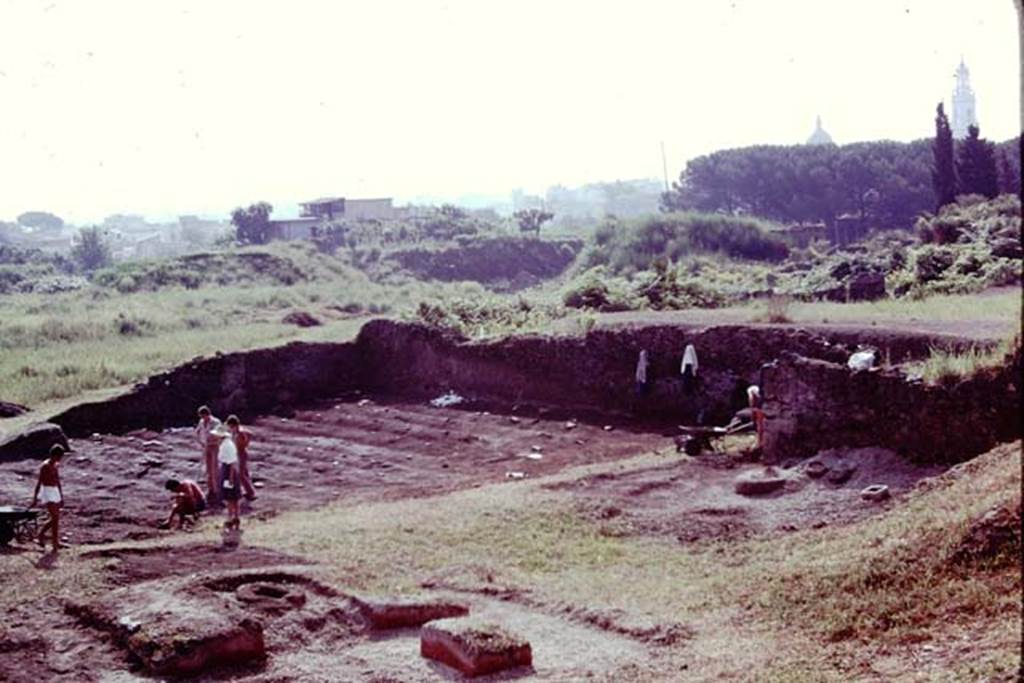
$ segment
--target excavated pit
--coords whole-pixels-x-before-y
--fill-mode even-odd
[[[926,464],[957,462],[1018,434],[1019,393],[1013,380],[1020,369],[1019,350],[1007,367],[952,386],[922,386],[893,371],[852,373],[843,363],[854,344],[875,343],[887,358],[915,359],[939,345],[958,349],[978,341],[880,330],[826,332],[787,327],[719,327],[658,326],[600,331],[581,337],[526,336],[472,343],[418,325],[373,320],[352,343],[301,344],[198,359],[160,375],[111,400],[80,405],[51,418],[69,437],[74,451],[63,469],[69,493],[66,535],[73,544],[151,537],[166,508],[163,483],[168,477],[204,479],[191,432],[195,406],[206,403],[218,414],[239,413],[256,435],[250,458],[259,500],[244,511],[265,518],[285,509],[309,509],[339,499],[395,499],[439,494],[478,485],[548,475],[572,465],[602,462],[663,448],[680,423],[725,422],[745,399],[744,382],[766,383],[766,459],[780,463],[831,448],[881,447]],[[0,456],[0,498],[18,501],[29,495],[36,466],[25,458],[45,453],[41,446]],[[678,376],[679,351],[691,342],[699,349],[702,386],[689,395]],[[649,352],[652,393],[638,400],[633,389],[633,365],[641,347]],[[429,401],[449,391],[467,399],[454,407],[434,408]],[[680,474],[666,471],[661,487]]]

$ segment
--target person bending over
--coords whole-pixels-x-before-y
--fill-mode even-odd
[[[195,522],[206,507],[206,499],[197,483],[191,480],[183,480],[169,479],[165,484],[165,488],[173,494],[172,508],[168,517],[159,527],[164,528],[173,528],[174,520],[177,516],[179,522],[179,528],[183,527],[187,517],[191,517],[191,521]]]

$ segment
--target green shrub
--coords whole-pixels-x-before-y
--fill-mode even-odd
[[[115,329],[119,335],[128,337],[139,336],[146,336],[151,330],[153,326],[151,322],[144,318],[130,317],[121,312],[114,321],[114,325]]]
[[[521,297],[515,300],[504,298],[489,297],[469,299],[458,298],[435,303],[421,302],[413,315],[416,320],[434,328],[453,331],[470,338],[505,334],[546,328],[559,313],[555,308],[549,305],[535,303]]]
[[[949,248],[945,247],[926,246],[917,250],[914,255],[914,265],[915,275],[918,283],[924,283],[941,279],[943,274],[956,261],[956,253]]]
[[[628,310],[640,307],[631,300],[625,289],[624,282],[610,275],[607,268],[603,266],[598,266],[587,271],[573,281],[563,293],[563,304],[571,308],[584,309],[591,309],[601,311],[617,311]]]
[[[782,261],[790,251],[784,241],[770,233],[771,224],[757,219],[691,212],[654,215],[631,221],[610,219],[596,229],[591,243],[582,260],[584,267],[608,265],[614,273],[630,273],[651,268],[655,260],[661,258],[676,262],[694,254],[717,253],[736,259],[773,262]]]

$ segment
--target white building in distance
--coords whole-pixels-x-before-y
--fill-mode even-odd
[[[807,145],[831,145],[835,144],[831,136],[823,129],[820,114],[816,119],[816,123],[815,128],[811,135],[806,142]]]
[[[969,72],[962,58],[955,75],[956,83],[952,98],[952,116],[951,127],[954,138],[961,139],[968,137],[968,126],[978,126],[975,103],[975,96],[969,80]]]

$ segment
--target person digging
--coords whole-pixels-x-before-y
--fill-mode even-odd
[[[173,494],[172,507],[167,519],[158,526],[162,529],[172,529],[176,517],[180,528],[184,528],[187,519],[194,523],[198,520],[199,516],[206,508],[206,499],[197,483],[191,480],[183,480],[169,479],[165,484],[165,488]]]

